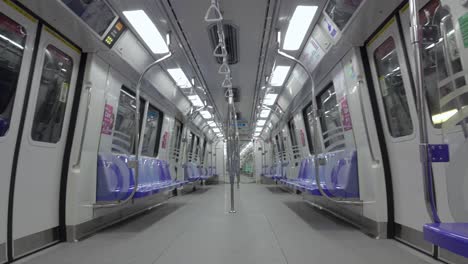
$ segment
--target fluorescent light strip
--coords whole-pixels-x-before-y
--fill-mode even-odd
[[[318,8],[317,6],[297,6],[289,23],[284,42],[283,47],[284,50],[298,50],[301,46],[308,30],[315,15]]]
[[[205,110],[206,111],[200,111],[200,113],[204,119],[211,119],[212,117],[212,116],[210,112]]]
[[[256,132],[261,132],[263,129],[263,127],[257,127],[255,131]]]
[[[257,123],[258,128],[259,127],[263,127],[265,125],[266,121],[267,120],[258,120]]]
[[[270,83],[273,86],[283,86],[290,69],[290,66],[276,66],[272,74],[271,80]]]
[[[260,117],[263,118],[267,118],[270,114],[271,110],[265,109],[266,110],[262,110],[260,114]]]
[[[176,83],[180,88],[191,88],[192,86],[192,84],[188,79],[183,71],[179,68],[174,68],[172,69],[167,69],[168,72]]]
[[[458,110],[456,109],[452,109],[454,110],[451,110],[438,114],[432,116],[432,120],[434,124],[441,124],[447,121],[451,118],[458,113]]]
[[[10,39],[1,34],[0,33],[0,38],[1,38],[6,41],[13,45],[22,50],[24,50],[24,47]]]
[[[197,95],[192,95],[188,96],[188,98],[192,103],[194,106],[199,107],[203,107],[204,105],[199,96]]]
[[[213,132],[218,134],[219,133],[221,132],[219,128],[213,128]]]
[[[271,106],[275,104],[278,94],[266,94],[263,103],[264,105]]]
[[[214,121],[210,121],[206,123],[211,127],[216,127],[217,126],[215,122]]]
[[[134,28],[142,39],[146,43],[153,53],[157,54],[168,53],[169,49],[163,37],[153,22],[143,10],[134,10],[132,11],[124,11],[123,14]]]

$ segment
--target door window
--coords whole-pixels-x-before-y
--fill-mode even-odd
[[[457,115],[458,111],[468,104],[468,94],[464,93],[456,95],[458,89],[466,86],[466,81],[464,75],[454,79],[453,75],[463,71],[463,70],[456,38],[455,29],[448,9],[441,5],[440,0],[433,0],[420,10],[420,23],[427,26],[433,26],[440,29],[437,32],[437,43],[427,43],[423,44],[423,61],[424,73],[428,104],[432,122],[435,127],[440,128],[442,124],[451,119],[457,119],[454,125],[461,121]],[[441,22],[445,19],[445,24]],[[445,32],[445,37],[442,33]]]
[[[330,84],[328,88],[323,91],[317,98],[318,107],[320,110],[320,122],[322,130],[322,135],[326,152],[327,151],[332,151],[345,148],[345,144],[344,131],[341,120],[341,114],[339,106],[337,101],[336,94],[333,84]]]
[[[406,136],[413,133],[413,125],[411,117],[407,98],[404,85],[395,43],[393,37],[389,37],[376,50],[374,54],[381,94],[385,110],[386,118],[389,131],[392,137],[396,138]]]
[[[27,34],[26,29],[0,12],[0,137],[5,136],[8,131],[9,127],[16,90],[20,72],[21,65]]]
[[[312,140],[314,136],[313,132],[314,133],[315,132],[313,127],[314,121],[313,123],[312,108],[312,103],[311,103],[303,109],[303,116],[307,138],[309,149],[310,154],[314,154],[315,152],[313,142]]]
[[[73,61],[71,57],[52,45],[48,45],[44,54],[44,60],[40,85],[38,92],[37,100],[34,119],[31,134],[33,140],[41,142],[56,143],[60,140],[62,133],[62,129],[64,121],[65,112],[67,105],[69,90],[73,67]]]
[[[142,155],[147,156],[157,156],[157,152],[159,147],[159,142],[158,133],[160,132],[160,128],[161,112],[155,108],[153,106],[149,105],[145,122],[146,122],[144,134],[143,136]]]

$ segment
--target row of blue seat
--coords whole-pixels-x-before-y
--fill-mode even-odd
[[[216,170],[213,166],[212,168],[211,166],[207,168],[201,167],[195,163],[191,162],[189,162],[183,165],[184,171],[184,179],[189,182],[193,182],[200,181],[208,180],[216,175]]]
[[[334,197],[347,198],[359,198],[359,185],[358,174],[357,155],[356,151],[349,151],[341,150],[339,151],[323,154],[319,154],[318,157],[321,161],[318,168],[320,183],[320,185],[327,195]],[[320,192],[316,182],[316,165],[313,157],[308,157],[302,160],[297,178],[293,179],[283,178],[278,179],[279,182],[293,189],[308,193],[317,196],[321,196],[321,192]]]
[[[115,201],[128,199],[135,187],[134,176],[136,171],[128,164],[132,161],[135,161],[136,157],[122,154],[102,153],[98,155],[97,178],[97,188],[96,201]],[[168,162],[148,157],[141,157],[139,161],[139,172],[138,187],[133,198],[141,198],[172,189],[181,187],[189,182],[185,181],[179,181],[173,180],[171,176]]]
[[[279,180],[285,178],[286,178],[287,166],[290,164],[287,162],[278,162],[269,168],[266,166],[263,167],[263,171],[262,176],[269,178],[273,180]]]

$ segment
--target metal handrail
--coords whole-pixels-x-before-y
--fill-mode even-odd
[[[92,83],[88,82],[90,83],[86,83],[85,90],[87,90],[87,98],[86,109],[83,126],[82,132],[80,140],[80,144],[78,152],[78,155],[76,163],[71,167],[75,169],[81,166],[82,154],[84,143],[85,136],[87,128],[89,112],[90,110],[91,95],[92,89]]]
[[[419,124],[420,153],[420,157],[422,168],[422,175],[425,192],[425,199],[426,209],[433,222],[440,223],[440,219],[437,212],[432,174],[432,166],[428,151],[428,139],[429,139],[427,126],[426,113],[425,87],[424,82],[423,71],[422,48],[422,34],[421,27],[419,23],[419,9],[417,0],[410,0],[409,5],[411,24],[411,42],[413,46],[414,55],[413,56],[415,68],[414,71],[415,79],[415,83],[417,112]]]
[[[223,17],[221,12],[216,1],[217,0],[212,0],[211,3],[211,4],[206,13],[204,18],[206,22],[218,22],[223,20]],[[216,12],[214,13],[215,17],[214,18],[210,18],[212,12]]]
[[[173,54],[170,50],[169,53],[147,66],[140,76],[137,83],[135,97],[136,102],[135,119],[135,128],[136,160],[133,162],[129,163],[130,167],[133,167],[135,171],[134,178],[134,182],[135,186],[132,191],[132,192],[127,199],[113,203],[101,204],[94,204],[93,207],[96,208],[110,208],[124,205],[133,199],[138,189],[139,171],[139,162],[140,154],[139,147],[142,142],[140,140],[140,132],[139,128],[140,116],[140,91],[142,82],[144,77],[147,72],[155,66],[164,61],[170,58]]]
[[[377,159],[372,146],[370,137],[369,126],[367,121],[366,112],[364,106],[364,100],[362,92],[362,86],[363,82],[362,80],[358,80],[357,84],[357,88],[360,102],[361,113],[365,130],[365,134],[367,142],[367,144],[371,158],[373,166],[380,164],[380,161]]]

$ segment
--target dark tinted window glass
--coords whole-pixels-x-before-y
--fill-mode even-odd
[[[142,150],[142,155],[149,156],[155,156],[157,152],[157,148],[159,147],[159,141],[158,134],[160,130],[160,124],[161,114],[159,110],[150,105],[148,108],[148,110],[145,122],[146,122],[143,141]]]
[[[43,67],[35,113],[31,135],[33,140],[38,141],[52,143],[57,143],[61,138],[64,119],[69,93],[70,84],[73,67],[73,63],[72,58],[54,46],[50,45],[45,50]]]
[[[5,136],[9,128],[13,105],[19,76],[26,38],[26,30],[19,24],[0,13],[0,137]]]
[[[450,18],[450,12],[446,7],[442,6],[439,0],[432,0],[420,10],[420,20],[421,24],[433,26],[439,29],[436,43],[423,43],[423,49],[424,71],[428,105],[434,126],[440,128],[444,123],[449,127],[459,124],[463,119],[463,115],[460,115],[460,110],[468,104],[468,94],[463,92],[459,93],[466,85],[465,75],[453,78],[454,75],[463,71],[462,62],[460,56],[460,50],[457,43],[457,38],[453,22]]]
[[[403,81],[397,52],[394,40],[391,36],[382,45],[377,48],[374,55],[382,98],[385,109],[387,122],[390,134],[395,138],[410,135],[413,131],[413,126],[409,109],[408,102]]]

